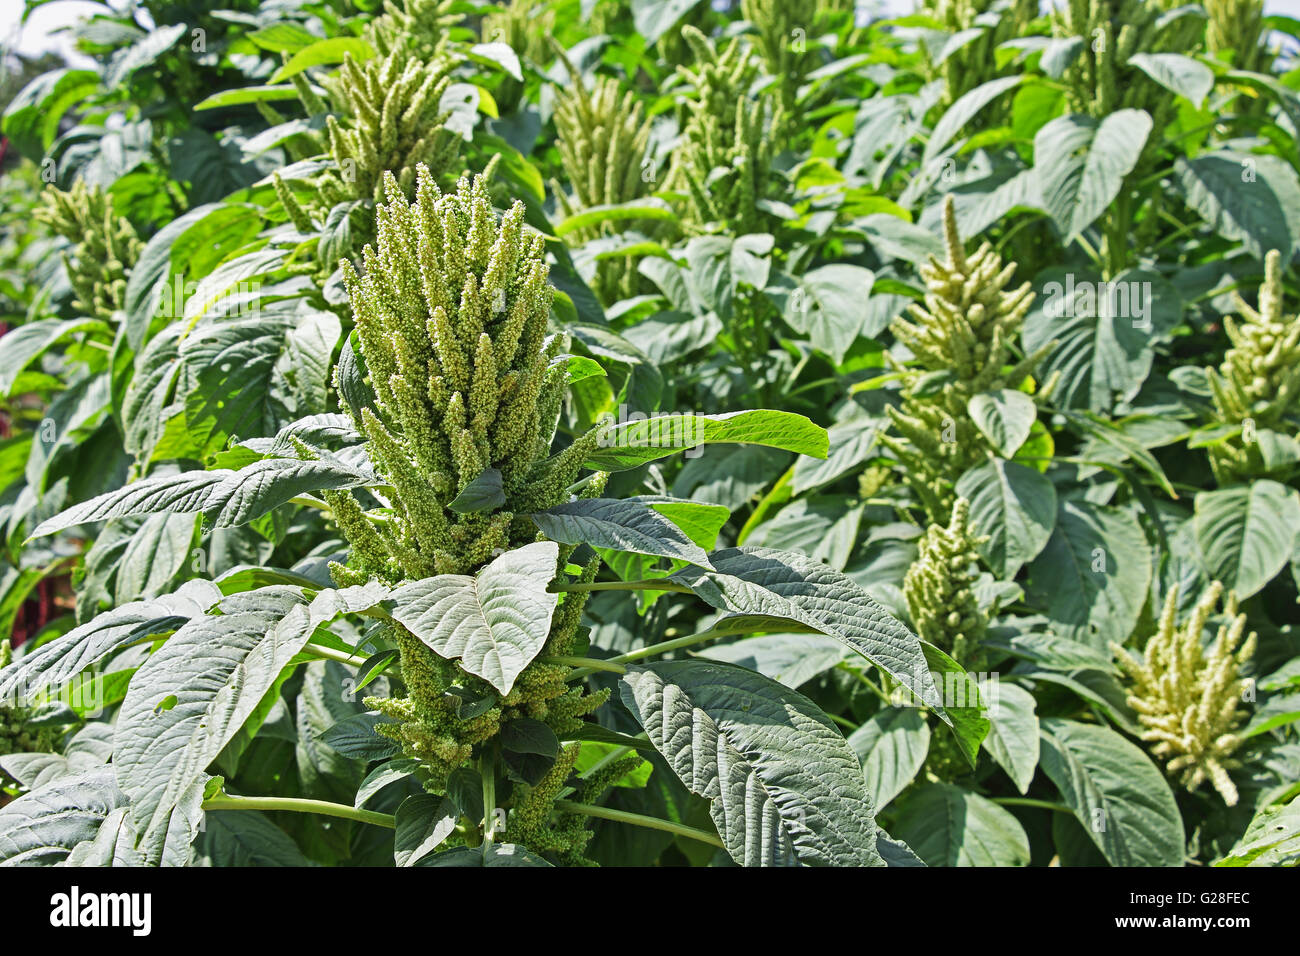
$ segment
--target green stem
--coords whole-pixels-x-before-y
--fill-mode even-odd
[[[340,651],[312,643],[304,646],[303,651],[321,659],[331,660],[352,666],[360,666],[365,663],[365,659]]]
[[[495,808],[496,799],[495,794],[495,769],[491,747],[485,747],[484,752],[479,762],[479,769],[482,781],[482,792],[484,812],[483,827],[483,845],[491,846],[494,838]]]
[[[555,808],[562,811],[663,831],[698,841],[725,850],[725,846],[719,837],[712,833],[662,819],[615,809],[578,803],[560,798],[554,802]]]
[[[638,650],[629,652],[600,662],[607,670],[609,665],[623,664],[701,643],[736,632],[720,629],[710,629],[705,631],[675,639],[658,643]],[[570,681],[586,677],[595,670],[591,662],[571,672],[566,679]]]
[[[542,663],[565,665],[576,667],[582,667],[589,671],[603,671],[621,675],[626,673],[626,668],[618,664],[606,660],[580,657],[558,655],[539,658]]]
[[[260,810],[311,813],[352,820],[395,830],[395,819],[392,815],[347,806],[320,800],[283,797],[249,797],[220,794],[204,801],[201,806],[205,811],[220,810]]]

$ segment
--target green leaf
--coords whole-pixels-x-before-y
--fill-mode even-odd
[[[547,867],[552,866],[545,859],[521,846],[514,844],[486,843],[477,848],[461,847],[425,856],[415,865],[433,867]]]
[[[1037,409],[1031,397],[1020,391],[1009,389],[980,393],[971,397],[967,404],[967,409],[973,422],[1003,458],[1012,458],[1027,438],[1034,422],[1037,418]]]
[[[559,596],[547,589],[556,572],[559,548],[554,542],[537,542],[506,552],[482,569],[475,578],[464,575],[441,575],[401,585],[392,593],[391,615],[442,658],[458,658],[467,671],[491,683],[501,694],[509,694],[517,677],[541,650],[549,634],[551,621]]]
[[[1058,634],[1105,650],[1111,642],[1123,642],[1132,632],[1146,599],[1153,572],[1152,553],[1137,517],[1129,511],[1082,501],[1062,501],[1059,505],[1056,526],[1045,548],[1030,566],[1028,592],[1034,606],[1044,609]]]
[[[395,816],[394,856],[397,867],[408,867],[414,865],[442,844],[455,828],[460,814],[448,797],[438,797],[426,794],[420,794],[407,797],[399,807]]]
[[[1295,247],[1300,230],[1291,224],[1300,222],[1300,184],[1295,171],[1287,162],[1276,156],[1219,150],[1189,159],[1180,156],[1174,163],[1175,178],[1181,186],[1185,200],[1220,235],[1232,241],[1241,241],[1252,256],[1262,260],[1268,250],[1280,249],[1287,258]]]
[[[176,23],[159,27],[124,50],[120,50],[113,55],[104,79],[105,86],[110,89],[121,87],[134,72],[152,64],[176,45],[178,40],[186,33],[188,28],[185,23]]]
[[[891,827],[894,836],[905,841],[928,866],[1027,866],[1030,861],[1029,840],[1019,821],[1009,812],[986,798],[954,785],[928,784],[909,796]]]
[[[927,142],[921,162],[922,167],[928,166],[949,144],[957,133],[989,103],[1003,93],[1024,81],[1024,76],[1012,76],[992,80],[981,85],[964,94],[950,106],[936,124]]]
[[[877,826],[857,758],[829,719],[808,698],[743,668],[718,662],[676,661],[631,667],[621,680],[621,695],[669,765],[689,790],[710,800],[710,813],[729,854],[741,865],[884,865],[876,847]]]
[[[0,398],[8,397],[20,373],[36,358],[56,343],[68,336],[81,332],[94,332],[110,334],[111,330],[107,324],[96,319],[82,318],[65,320],[47,319],[20,325],[3,335],[3,356],[0,360]]]
[[[495,468],[487,468],[465,486],[448,506],[451,511],[462,514],[489,511],[503,506],[506,501],[503,489],[501,472]]]
[[[941,689],[944,709],[951,733],[961,752],[972,768],[976,766],[979,747],[989,732],[991,723],[987,716],[989,712],[976,679],[967,673],[956,661],[934,645],[921,641],[927,664],[933,675],[934,684]]]
[[[376,730],[377,725],[390,722],[376,713],[363,713],[351,716],[335,723],[317,735],[317,739],[343,756],[366,761],[387,759],[397,756],[402,749],[395,740],[380,735]]]
[[[1229,853],[1215,863],[1216,867],[1271,866],[1286,866],[1293,867],[1300,863],[1300,796],[1284,806],[1270,806],[1262,808],[1251,821],[1245,833]]]
[[[1041,128],[1034,139],[1035,171],[1046,207],[1067,241],[1082,233],[1100,216],[1118,195],[1125,178],[1134,168],[1152,128],[1152,119],[1143,109],[1123,109],[1110,114],[1099,123],[1090,117],[1072,114],[1054,119]]]
[[[292,838],[273,823],[262,812],[241,810],[237,811],[213,811],[205,814],[205,827],[195,847],[202,862],[215,867],[300,867],[317,865],[304,855]]]
[[[247,34],[247,39],[259,47],[277,53],[286,52],[293,54],[320,39],[297,23],[289,22],[280,22],[257,30]]]
[[[101,767],[58,779],[47,785],[17,798],[0,809],[0,866],[49,866],[61,862],[81,843],[94,840],[105,821],[114,811],[124,806],[127,798],[118,787],[111,767]]]
[[[1215,81],[1214,73],[1208,66],[1188,56],[1176,53],[1139,53],[1130,57],[1127,63],[1140,69],[1156,82],[1172,92],[1189,100],[1197,110],[1201,109],[1205,98],[1212,91]]]
[[[243,105],[259,102],[272,102],[298,99],[297,89],[291,85],[258,85],[231,89],[212,94],[192,107],[196,111]]]
[[[848,743],[862,762],[867,789],[878,811],[890,804],[913,780],[924,764],[929,749],[930,731],[921,710],[913,707],[884,707],[860,726],[848,739]]]
[[[757,615],[792,620],[837,640],[889,673],[940,714],[945,713],[920,640],[891,616],[851,578],[802,555],[749,546],[714,552],[710,556],[715,572],[689,567],[677,572],[668,579],[688,587],[710,605],[734,617]]]
[[[0,697],[6,699],[34,697],[46,690],[56,690],[87,669],[96,665],[117,651],[173,630],[202,615],[221,598],[220,592],[208,581],[193,581],[185,584],[173,594],[145,601],[135,602],[107,611],[23,656],[0,673]]]
[[[760,445],[825,459],[828,452],[827,432],[802,415],[775,410],[747,410],[713,415],[667,414],[615,425],[603,436],[600,447],[586,458],[586,468],[619,472],[708,443],[730,443]]]
[[[6,107],[0,127],[5,135],[23,155],[35,162],[40,162],[46,151],[58,135],[60,123],[69,109],[98,91],[100,77],[95,70],[61,68],[44,73],[34,78],[13,97]]]
[[[549,539],[571,545],[586,544],[593,547],[680,560],[707,568],[712,568],[707,554],[670,520],[646,504],[635,500],[605,499],[582,499],[553,507],[530,516]]]
[[[1040,731],[1035,698],[1021,686],[1000,681],[991,692],[990,729],[981,745],[1007,773],[1021,794],[1027,793],[1039,760],[1040,750]]]
[[[240,602],[227,613],[196,618],[182,627],[140,667],[132,681],[118,717],[113,747],[120,785],[131,799],[132,819],[148,859],[157,859],[160,842],[175,825],[174,812],[197,792],[201,800],[206,769],[255,712],[290,661],[311,638],[317,626],[346,611],[371,608],[387,591],[374,584],[334,591],[322,591],[310,602]],[[171,707],[158,709],[161,702],[171,702]]]
[[[796,331],[807,334],[812,345],[828,354],[837,364],[841,362],[858,335],[867,333],[866,326],[871,317],[870,292],[875,280],[874,273],[860,266],[844,264],[832,264],[810,270],[799,279],[799,284],[790,295],[783,310],[786,320]]]
[[[356,37],[343,36],[316,41],[294,53],[290,60],[278,69],[270,79],[270,84],[278,84],[312,67],[340,63],[349,55],[357,62],[364,62],[375,55],[375,51],[366,41]]]
[[[1110,728],[1048,717],[1042,721],[1042,765],[1086,831],[1112,866],[1182,866],[1185,860],[1183,823],[1173,796],[1163,776],[1142,751]]]
[[[670,205],[665,201],[656,197],[644,197],[624,203],[592,206],[578,211],[562,220],[554,226],[554,234],[562,238],[575,232],[608,222],[619,222],[629,220],[653,220],[660,221],[673,219],[675,214]]]
[[[469,57],[478,62],[490,65],[497,66],[516,80],[522,82],[524,78],[519,58],[513,49],[507,43],[501,42],[477,43],[469,49]]]
[[[501,745],[504,750],[520,754],[531,754],[554,758],[559,750],[559,742],[553,730],[542,721],[529,718],[518,718],[503,725],[501,729],[500,738]]]
[[[978,533],[989,539],[979,546],[979,553],[1001,580],[1013,580],[1021,567],[1039,554],[1050,539],[1057,517],[1057,497],[1052,482],[1036,470],[1014,462],[992,459],[965,473],[956,484],[956,493],[969,501],[971,522]]]
[[[1256,480],[1247,485],[1198,492],[1195,499],[1194,529],[1201,560],[1210,579],[1219,581],[1243,600],[1257,593],[1285,567],[1292,554],[1300,527],[1300,504],[1295,491],[1271,480]]]
[[[213,528],[225,528],[248,523],[304,492],[359,487],[373,478],[337,461],[304,461],[282,457],[257,461],[239,470],[220,469],[154,476],[135,482],[64,511],[39,525],[30,536],[36,538],[79,525],[130,515],[166,513],[202,513]]]

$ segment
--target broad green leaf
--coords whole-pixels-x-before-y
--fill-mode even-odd
[[[125,805],[127,799],[115,782],[113,768],[101,767],[60,779],[44,787],[21,796],[0,809],[0,866],[49,866],[63,861],[78,844],[95,839],[101,826],[113,811]]]
[[[1056,402],[1070,408],[1084,407],[1100,413],[1109,413],[1116,399],[1129,400],[1135,397],[1150,373],[1154,356],[1153,345],[1182,321],[1183,305],[1178,290],[1156,273],[1129,269],[1108,281],[1090,270],[1055,266],[1039,273],[1033,281],[1037,296],[1022,329],[1024,347],[1029,353],[1050,345],[1049,354],[1037,373],[1043,377],[1057,371],[1061,375],[1053,397]]]
[[[585,544],[594,547],[680,560],[707,568],[712,568],[706,552],[691,540],[677,525],[648,505],[638,500],[603,499],[582,499],[562,504],[532,515],[532,519],[549,539],[569,545]]]
[[[1189,159],[1180,156],[1174,163],[1175,178],[1181,186],[1185,200],[1220,236],[1233,241],[1242,241],[1252,256],[1262,260],[1267,251],[1278,248],[1288,258],[1300,236],[1300,207],[1300,182],[1290,164],[1276,156],[1219,150]]]
[[[710,605],[733,616],[760,615],[794,621],[838,640],[888,673],[942,715],[943,707],[919,639],[881,608],[860,586],[847,576],[802,555],[749,546],[711,553],[710,558],[716,571],[686,567],[669,578],[688,587]]]
[[[1163,776],[1142,750],[1108,727],[1048,717],[1042,721],[1042,766],[1084,828],[1112,866],[1182,866],[1185,860],[1183,823],[1173,796]]]
[[[1205,99],[1213,88],[1215,80],[1214,73],[1208,66],[1186,55],[1175,53],[1139,53],[1129,58],[1128,65],[1137,67],[1166,89],[1189,100],[1196,109],[1200,110]]]
[[[1018,390],[1004,389],[994,392],[985,392],[972,396],[967,405],[967,409],[975,425],[1003,458],[1012,458],[1029,436],[1030,429],[1037,417],[1037,409],[1031,397]]]
[[[517,81],[522,82],[524,78],[520,61],[518,56],[508,43],[496,41],[476,44],[469,49],[469,57],[475,61],[499,67]]]
[[[181,37],[187,33],[188,27],[184,22],[157,27],[146,36],[125,49],[117,51],[111,58],[104,80],[105,87],[110,89],[123,86],[128,78],[136,71],[152,64],[177,44]],[[185,50],[183,55],[188,55],[190,51]]]
[[[140,667],[133,679],[118,717],[113,749],[119,784],[131,799],[132,819],[147,856],[156,859],[158,842],[173,825],[173,811],[198,789],[200,795],[207,778],[205,770],[255,711],[293,657],[301,651],[319,625],[346,611],[359,611],[375,605],[386,593],[382,586],[367,585],[336,591],[323,591],[309,602],[292,603],[287,613],[277,602],[242,602],[248,607],[223,614],[199,617],[184,625]]]
[[[873,272],[860,266],[845,264],[831,264],[812,269],[799,278],[797,287],[785,298],[783,313],[786,320],[796,331],[806,334],[814,347],[828,354],[837,364],[842,362],[855,339],[861,334],[868,334],[867,324],[871,317],[870,293],[876,277]]]
[[[729,509],[720,505],[661,496],[645,495],[624,499],[644,504],[668,519],[685,533],[690,540],[707,551],[715,547],[719,533],[731,515]]]
[[[317,865],[305,856],[291,837],[273,823],[260,811],[214,811],[206,814],[203,832],[196,844],[199,861],[213,867],[300,867]]]
[[[366,41],[356,37],[343,36],[315,41],[294,53],[287,63],[280,67],[270,79],[270,84],[278,84],[305,70],[316,66],[342,63],[347,55],[357,62],[364,62],[375,55],[375,51]]]
[[[556,572],[559,548],[554,542],[537,542],[506,552],[482,569],[475,578],[465,575],[441,575],[401,585],[391,594],[391,615],[441,657],[459,659],[467,671],[486,680],[504,695],[510,692],[517,677],[541,650],[547,639],[559,595],[547,589]]]
[[[882,420],[871,416],[863,415],[831,425],[828,431],[828,455],[823,461],[803,456],[796,460],[793,475],[791,489],[795,495],[830,483],[869,459],[874,449],[882,427]]]
[[[454,830],[459,818],[459,812],[448,797],[437,797],[426,794],[410,796],[400,805],[396,813],[396,830],[394,840],[394,853],[396,865],[400,867],[412,866],[436,849]]]
[[[691,791],[710,800],[710,813],[729,854],[741,865],[884,865],[876,847],[877,826],[857,758],[831,722],[815,705],[800,694],[741,667],[716,662],[676,661],[631,667],[621,680],[621,695],[675,773]]]
[[[960,478],[956,486],[957,494],[970,502],[970,517],[976,531],[988,539],[978,549],[991,569],[1003,580],[1013,580],[1023,565],[1037,557],[1050,538],[1057,518],[1057,500],[1054,485],[1041,473],[1024,465],[995,458],[973,468]]]
[[[5,108],[1,129],[18,151],[35,162],[40,162],[45,152],[58,136],[60,124],[68,110],[98,90],[100,77],[95,70],[61,68],[44,73],[34,78],[15,95]]]
[[[285,52],[292,54],[315,42],[320,38],[297,23],[289,22],[280,22],[259,29],[247,34],[247,39],[263,49],[278,53]]]
[[[209,215],[224,207],[217,204],[206,204],[190,210],[165,225],[148,240],[128,275],[124,303],[127,341],[131,348],[137,351],[143,346],[153,320],[158,314],[162,297],[173,293],[172,277],[185,268],[182,264],[179,270],[172,255],[174,245],[194,224],[203,222]]]
[[[920,709],[913,707],[884,707],[857,729],[847,740],[862,763],[867,789],[879,811],[888,805],[910,784],[925,763],[930,741],[930,730]]]
[[[924,786],[908,797],[891,828],[896,837],[905,841],[928,866],[1028,866],[1030,859],[1029,841],[1019,821],[1009,812],[986,798],[952,784],[937,783]]]
[[[972,768],[976,768],[978,749],[990,730],[989,710],[977,679],[965,671],[960,664],[936,646],[922,640],[921,644],[934,683],[941,695],[943,706],[942,714],[949,724],[949,729],[961,752]]]
[[[1112,642],[1123,642],[1131,634],[1141,612],[1153,574],[1152,553],[1137,517],[1130,511],[1081,501],[1064,501],[1059,504],[1056,526],[1046,546],[1029,568],[1028,594],[1034,605],[1044,610],[1057,633],[1103,650]]]
[[[797,633],[777,633],[748,638],[731,643],[706,648],[698,652],[698,656],[743,666],[793,689],[832,669],[851,656],[851,652],[840,642],[819,634]]]
[[[0,697],[7,699],[33,697],[48,689],[57,689],[87,669],[99,663],[117,651],[178,628],[201,616],[221,598],[220,592],[208,581],[193,581],[185,584],[173,594],[129,604],[107,611],[18,659],[0,674]]]
[[[213,528],[225,528],[247,523],[304,492],[357,487],[372,480],[370,476],[334,460],[307,461],[275,458],[257,461],[239,470],[221,469],[162,475],[147,478],[73,507],[40,524],[30,536],[36,538],[79,525],[129,515],[168,513],[202,513]]]
[[[552,866],[544,858],[517,844],[485,843],[476,848],[460,847],[424,856],[421,860],[413,865],[425,867],[547,867]]]
[[[1000,681],[995,687],[990,689],[990,729],[981,745],[1007,773],[1021,794],[1027,793],[1039,760],[1040,748],[1039,722],[1035,712],[1036,701],[1033,695],[1018,685]]]
[[[1296,866],[1300,861],[1300,796],[1283,806],[1271,806],[1261,809],[1252,820],[1245,833],[1229,853],[1215,863],[1216,867],[1266,866]]]
[[[1293,553],[1300,528],[1300,504],[1295,491],[1273,481],[1260,479],[1240,486],[1198,492],[1195,499],[1194,529],[1201,560],[1210,579],[1219,581],[1243,600],[1255,594],[1282,571]]]
[[[593,469],[613,471],[625,470],[708,443],[754,444],[781,449],[816,458],[825,458],[828,451],[827,431],[801,415],[776,410],[749,410],[712,415],[665,414],[615,425],[601,439],[600,447],[587,457],[586,466]]]
[[[1112,113],[1099,123],[1086,115],[1071,114],[1054,119],[1041,128],[1034,139],[1035,171],[1046,207],[1067,241],[1082,233],[1100,216],[1118,195],[1125,178],[1133,169],[1151,132],[1152,119],[1143,109],[1124,109]]]
[[[476,477],[470,481],[448,506],[451,511],[463,514],[493,510],[504,505],[506,501],[503,488],[501,472],[495,468],[487,468]]]

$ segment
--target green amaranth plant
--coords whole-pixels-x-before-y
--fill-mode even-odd
[[[1224,590],[1216,581],[1209,586],[1182,627],[1176,624],[1178,588],[1169,590],[1157,629],[1138,658],[1116,644],[1111,647],[1129,682],[1128,704],[1135,710],[1152,754],[1165,763],[1167,772],[1191,792],[1208,780],[1230,807],[1238,802],[1238,789],[1227,772],[1241,763],[1232,756],[1243,743],[1234,732],[1245,715],[1239,711],[1247,681],[1239,674],[1255,652],[1256,636],[1253,631],[1245,639],[1247,616],[1238,613],[1235,595],[1229,594],[1223,611],[1227,619],[1207,648],[1202,633]]]
[[[632,92],[623,92],[618,80],[599,75],[590,91],[585,87],[583,78],[557,45],[556,50],[570,77],[570,86],[558,93],[554,116],[563,168],[572,187],[572,196],[557,184],[553,188],[565,216],[593,207],[626,203],[647,194],[649,188],[643,173],[652,122],[644,116],[643,107]],[[598,261],[593,291],[606,306],[635,294],[638,276],[636,261],[627,257]],[[606,222],[575,231],[576,242],[583,243],[616,233],[617,225]]]
[[[1210,462],[1217,480],[1222,484],[1263,476],[1272,470],[1260,443],[1288,439],[1295,429],[1294,414],[1300,407],[1300,319],[1286,316],[1283,311],[1282,265],[1280,252],[1272,250],[1265,259],[1265,280],[1260,288],[1258,310],[1236,296],[1243,322],[1224,316],[1224,327],[1231,344],[1219,369],[1207,368],[1207,377],[1218,421],[1235,429],[1234,433],[1209,447]]]
[[[418,59],[432,61],[442,57],[449,43],[448,30],[460,23],[462,16],[451,12],[456,0],[384,0],[382,14],[368,22],[364,37],[382,53],[388,54],[405,47]]]
[[[721,49],[700,31],[688,26],[681,31],[695,57],[694,69],[679,65],[678,71],[693,92],[684,100],[686,113],[681,142],[674,152],[667,186],[689,194],[682,218],[688,230],[701,231],[710,226],[739,234],[758,231],[764,218],[756,203],[766,197],[772,161],[779,149],[786,118],[771,88],[751,97],[750,90],[759,73],[753,50],[735,37]]]
[[[936,64],[933,56],[927,52],[925,63],[926,74],[931,79],[942,78],[945,85],[944,103],[950,105],[966,93],[989,81],[1010,73],[1010,67],[998,68],[995,52],[1000,45],[1023,35],[1038,13],[1039,5],[1033,0],[948,0],[926,0],[918,6],[918,12],[931,16],[953,35],[972,29],[982,29],[979,34],[948,55],[941,63]],[[1004,108],[984,120],[992,127],[1009,114]],[[1005,7],[1000,16],[995,12],[994,7]]]
[[[1230,60],[1236,69],[1258,72],[1267,70],[1271,56],[1264,42],[1266,35],[1263,22],[1265,3],[1261,0],[1206,0],[1204,6],[1209,19],[1206,31],[1206,48],[1213,57]]]
[[[826,24],[827,16],[852,10],[852,5],[834,0],[740,0],[741,15],[755,27],[754,41],[768,76],[775,78],[782,110],[789,116],[795,111],[796,95],[806,76],[816,65],[817,57],[812,48],[815,32]]]
[[[899,317],[891,326],[897,340],[911,351],[916,369],[907,370],[901,407],[887,409],[896,434],[882,435],[881,440],[902,463],[905,477],[932,524],[948,520],[954,504],[953,483],[994,449],[970,416],[969,403],[980,394],[1019,390],[1050,347],[1016,360],[1013,351],[1019,329],[1034,299],[1028,282],[1011,291],[1005,291],[1016,269],[1015,262],[1004,265],[988,242],[968,258],[957,228],[951,196],[945,202],[943,216],[947,262],[932,260],[920,269],[926,284],[925,306],[909,305],[910,320]],[[1051,380],[1036,395],[1040,402],[1051,390]]]
[[[359,62],[348,56],[330,90],[334,110],[347,118],[343,124],[331,113],[326,117],[327,133],[317,141],[332,159],[331,167],[311,181],[310,202],[305,208],[277,173],[274,178],[277,195],[299,232],[315,234],[340,204],[364,201],[379,202],[383,197],[383,175],[395,169],[404,195],[410,196],[417,164],[427,165],[439,179],[447,174],[458,161],[461,138],[445,126],[449,114],[441,108],[441,97],[450,84],[449,65],[417,59],[403,43],[386,55]],[[327,110],[300,74],[295,76],[305,106],[313,115]]]
[[[67,191],[48,186],[44,192],[44,205],[36,210],[36,218],[73,244],[72,255],[63,254],[67,273],[77,297],[74,306],[86,314],[111,322],[124,305],[127,274],[138,258],[143,246],[130,222],[114,213],[111,197],[102,189],[79,180]]]
[[[18,753],[48,753],[54,751],[58,736],[53,727],[46,726],[34,728],[30,726],[32,714],[30,709],[21,705],[0,704],[0,756]],[[0,670],[12,662],[12,649],[10,639],[5,637],[0,643]]]

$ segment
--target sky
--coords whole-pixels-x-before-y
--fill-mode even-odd
[[[84,0],[57,0],[37,9],[24,26],[19,23],[23,5],[22,0],[1,0],[0,5],[0,47],[26,54],[33,54],[52,49],[61,50],[68,58],[77,59],[66,40],[53,32],[86,15],[106,11],[108,5]],[[1266,0],[1266,12],[1300,17],[1300,0]],[[879,6],[887,13],[904,13],[914,5],[914,0],[880,0]],[[214,6],[220,5],[214,0]]]

